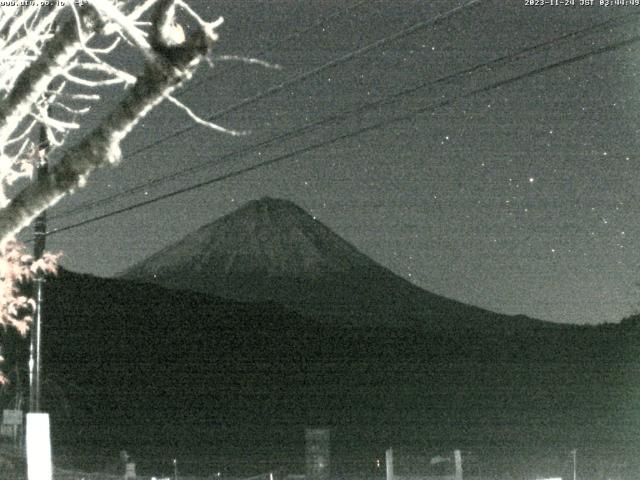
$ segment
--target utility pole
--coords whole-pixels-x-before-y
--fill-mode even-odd
[[[573,480],[576,480],[576,470],[577,472],[576,461],[577,449],[573,449],[571,453],[572,453],[573,461]]]
[[[41,374],[41,336],[42,310],[44,291],[44,273],[37,272],[35,278],[35,297],[36,305],[33,322],[31,328],[29,368],[29,413],[40,412]],[[37,163],[35,167],[35,182],[41,181],[48,176],[48,160],[47,156],[50,148],[50,143],[45,125],[41,123],[39,129],[39,135],[37,153]],[[45,249],[46,239],[46,209],[36,217],[34,224],[34,257],[36,261],[42,258]],[[53,21],[50,32],[55,33],[58,24]],[[55,7],[53,2],[49,2],[48,11],[52,11]],[[47,112],[50,113],[51,106],[50,103],[47,107]]]
[[[25,451],[27,463],[27,479],[32,480],[53,480],[53,467],[51,447],[50,421],[48,413],[41,413],[40,407],[41,391],[41,334],[44,288],[45,277],[42,271],[36,271],[34,281],[36,304],[33,321],[31,328],[29,370],[30,389],[29,398],[29,412],[26,417]],[[48,157],[50,142],[45,124],[41,123],[39,129],[39,134],[35,172],[35,182],[44,181],[48,175]],[[36,217],[34,228],[34,261],[41,259],[45,250],[46,236],[46,209]],[[55,33],[57,24],[53,23],[50,33]],[[51,1],[49,10],[56,8]],[[50,103],[47,108],[48,113],[51,107]]]
[[[37,272],[35,279],[35,289],[36,305],[33,324],[31,329],[29,369],[30,373],[30,386],[29,411],[33,413],[40,411],[41,363],[41,335],[42,313],[45,278],[43,272]],[[38,156],[36,168],[36,182],[48,175],[48,166],[47,155],[49,148],[49,143],[45,127],[41,125],[39,135]],[[46,239],[46,209],[35,219],[34,234],[34,256],[35,260],[41,259],[45,249]]]

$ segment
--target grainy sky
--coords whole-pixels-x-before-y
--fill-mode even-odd
[[[499,312],[518,313],[558,322],[590,323],[617,321],[640,306],[640,221],[638,146],[640,135],[640,41],[640,6],[609,6],[559,5],[529,6],[527,0],[479,0],[432,24],[436,17],[471,2],[459,0],[378,0],[225,1],[193,0],[189,3],[206,17],[224,16],[217,54],[253,56],[281,66],[279,70],[226,61],[200,71],[179,97],[202,116],[209,116],[372,43],[420,24],[412,33],[386,41],[215,118],[226,127],[250,131],[250,135],[231,137],[198,126],[178,135],[192,120],[171,106],[161,106],[125,141],[125,160],[118,168],[93,174],[87,187],[52,210],[50,228],[69,225],[313,145],[327,144],[294,154],[280,162],[51,236],[48,247],[64,251],[66,268],[110,276],[252,199],[267,195],[293,200],[376,261],[427,290]],[[191,167],[192,172],[150,185],[90,209],[85,204]],[[300,134],[252,148],[281,134],[333,116],[333,120]],[[84,207],[71,215],[69,208]]]

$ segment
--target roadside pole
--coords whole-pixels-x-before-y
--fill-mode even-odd
[[[49,415],[45,413],[40,413],[41,387],[41,338],[42,316],[45,278],[43,272],[37,272],[34,281],[34,289],[36,306],[33,323],[30,330],[29,387],[29,412],[26,416],[26,442],[27,472],[28,480],[51,480],[53,472],[51,449],[50,422]],[[39,134],[38,154],[36,169],[36,181],[43,179],[48,173],[48,159],[49,141],[45,127],[41,124]],[[34,228],[34,260],[42,259],[46,244],[46,209],[36,218]]]

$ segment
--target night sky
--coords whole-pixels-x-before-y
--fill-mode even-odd
[[[126,139],[122,166],[92,174],[87,187],[51,210],[50,229],[70,225],[310,146],[324,144],[271,165],[51,236],[48,249],[64,251],[64,267],[104,276],[114,274],[250,200],[268,195],[292,200],[379,263],[428,291],[496,311],[570,323],[614,322],[636,311],[640,303],[640,211],[638,153],[640,133],[640,40],[640,7],[600,6],[526,6],[524,0],[442,1],[272,0],[190,0],[190,4],[207,18],[225,17],[216,54],[253,56],[281,66],[281,70],[226,61],[200,71],[179,97],[205,118],[283,82],[287,85],[216,118],[225,127],[251,132],[244,136],[221,135],[198,125],[177,136],[192,120],[168,104],[157,109]],[[423,27],[338,62],[298,82],[289,80],[418,23]],[[191,167],[190,173],[143,187],[91,209],[86,204]],[[334,116],[320,127],[256,148],[251,147],[288,131]],[[473,3],[433,24],[432,18],[468,3]],[[133,54],[124,60],[134,66],[141,59]],[[122,93],[113,91],[106,96],[110,102]]]

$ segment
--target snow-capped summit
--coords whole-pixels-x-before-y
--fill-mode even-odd
[[[290,201],[265,197],[259,200],[250,201],[238,210],[215,221],[186,236],[183,240],[162,250],[127,271],[127,277],[149,278],[155,275],[162,277],[179,275],[191,278],[194,272],[205,273],[217,278],[241,275],[258,275],[272,277],[286,276],[290,277],[315,276],[331,272],[347,272],[354,268],[367,268],[371,261],[321,223]],[[204,285],[189,285],[210,293],[212,286],[208,282]]]

